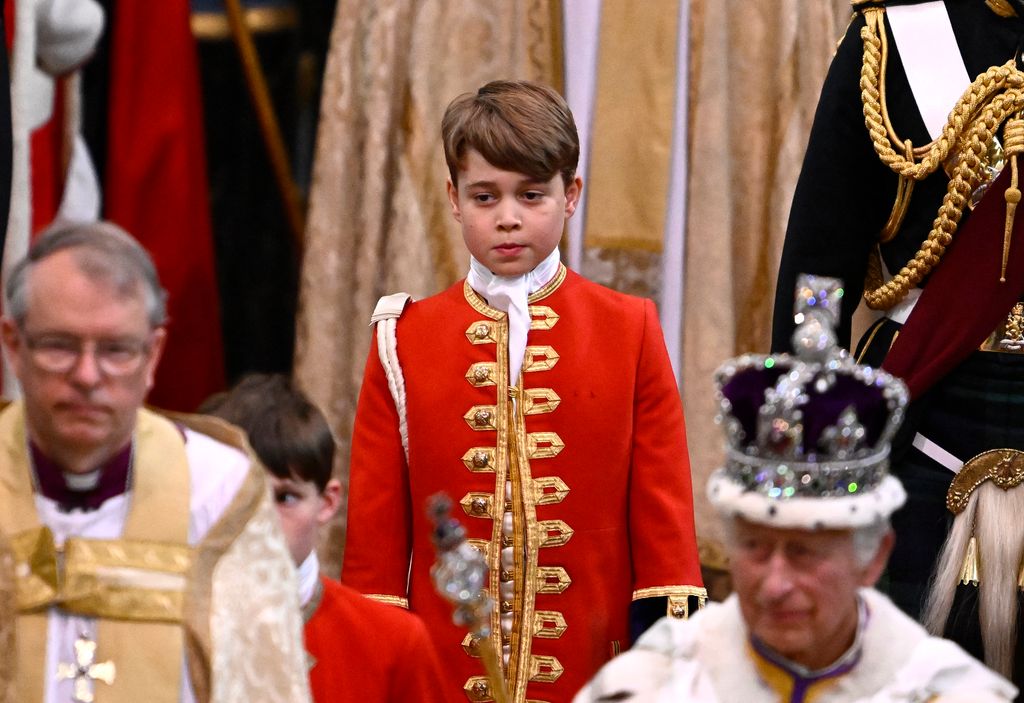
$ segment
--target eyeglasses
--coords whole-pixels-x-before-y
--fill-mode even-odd
[[[109,377],[121,377],[135,373],[140,369],[151,348],[151,342],[134,339],[111,339],[85,340],[73,336],[54,334],[46,334],[35,336],[22,333],[32,361],[40,369],[46,372],[58,374],[66,374],[76,367],[85,353],[90,350],[97,366],[101,373]]]

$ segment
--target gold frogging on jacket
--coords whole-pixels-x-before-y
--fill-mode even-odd
[[[986,481],[990,481],[1004,491],[1017,487],[1024,481],[1024,452],[1012,449],[994,449],[982,453],[967,461],[953,479],[947,493],[946,506],[954,515],[958,515],[964,511],[973,492]],[[960,582],[965,585],[976,585],[980,582],[982,567],[980,561],[976,536],[972,535],[968,543],[960,573]],[[1024,590],[1024,567],[1018,575],[1018,585]]]
[[[486,304],[467,284],[464,289],[467,302],[486,319],[474,321],[464,333],[471,345],[495,344],[495,359],[472,363],[464,374],[467,382],[476,389],[495,389],[494,405],[474,405],[463,414],[464,420],[474,432],[496,432],[493,446],[477,446],[466,449],[459,459],[473,473],[494,473],[494,493],[468,492],[459,502],[467,516],[492,520],[492,542],[514,550],[514,563],[507,568],[502,563],[500,549],[487,550],[492,596],[498,596],[498,583],[515,583],[515,601],[523,604],[517,611],[512,600],[494,598],[500,605],[492,623],[493,646],[510,647],[505,676],[514,696],[523,693],[528,683],[553,683],[562,675],[563,667],[556,658],[533,655],[531,638],[559,639],[567,627],[563,613],[553,611],[534,612],[534,599],[540,593],[562,593],[572,582],[566,570],[560,567],[545,567],[538,565],[538,550],[561,547],[571,539],[574,529],[563,520],[538,520],[536,506],[560,504],[571,490],[564,480],[556,476],[534,478],[530,462],[556,457],[565,446],[561,438],[553,432],[535,433],[526,432],[526,417],[556,412],[562,399],[551,387],[521,388],[508,375],[508,316]],[[550,345],[531,345],[526,347],[521,371],[525,375],[550,371],[561,357]],[[534,303],[529,306],[531,332],[551,330],[561,319],[552,307]],[[463,687],[469,700],[490,702],[495,695],[485,677],[471,677]],[[531,302],[538,301],[559,285],[566,275],[562,266],[553,281],[530,297]],[[479,642],[469,635],[460,643],[468,656],[479,657]],[[514,613],[513,634],[501,634],[500,616]],[[512,534],[504,534],[502,517],[508,512],[513,513]],[[511,500],[502,500],[507,482],[512,484]]]

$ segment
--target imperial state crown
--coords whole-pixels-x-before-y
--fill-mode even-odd
[[[835,331],[844,292],[840,280],[803,274],[797,282],[793,344],[796,354],[744,355],[726,362],[716,372],[715,380],[720,408],[719,422],[724,428],[726,439],[726,464],[713,473],[708,486],[708,498],[720,513],[774,526],[819,529],[865,526],[887,517],[906,500],[901,483],[888,472],[889,444],[903,417],[909,394],[902,381],[884,371],[857,364],[844,349],[837,346]]]

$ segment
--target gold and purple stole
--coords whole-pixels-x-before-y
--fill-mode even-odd
[[[96,620],[94,662],[114,664],[111,683],[94,682],[95,703],[177,703],[180,699],[186,601],[194,551],[188,545],[190,478],[182,434],[170,421],[140,409],[135,432],[135,472],[131,479],[130,508],[119,540],[68,538],[58,551],[49,528],[41,523],[36,508],[23,406],[17,402],[0,411],[0,571],[0,628],[0,695],[24,703],[40,703],[45,693],[48,614],[51,608]]]

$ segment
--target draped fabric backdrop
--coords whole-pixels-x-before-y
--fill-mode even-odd
[[[850,14],[848,0],[777,0],[771,3],[725,3],[714,0],[486,0],[379,0],[373,3],[339,3],[327,63],[301,285],[295,373],[300,384],[327,413],[339,442],[338,475],[345,480],[353,415],[370,340],[369,317],[378,296],[402,289],[420,299],[464,276],[469,260],[443,194],[446,174],[438,132],[443,109],[452,98],[495,78],[512,77],[545,81],[566,90],[581,130],[586,201],[570,225],[566,259],[592,280],[657,301],[683,395],[696,493],[697,525],[705,563],[721,567],[718,530],[702,492],[707,477],[722,459],[711,374],[721,361],[737,352],[767,349],[775,274],[789,205],[819,91],[830,57]],[[344,542],[343,516],[325,538],[321,552],[328,573],[338,574]]]
[[[852,14],[847,0],[777,0],[765,3],[728,3],[717,0],[691,0],[688,209],[686,235],[682,388],[695,486],[701,492],[695,509],[703,563],[723,567],[717,521],[702,492],[707,478],[722,461],[722,433],[712,422],[718,411],[711,378],[715,370],[728,356],[751,351],[768,351],[776,273],[790,205],[820,89],[835,48]]]

